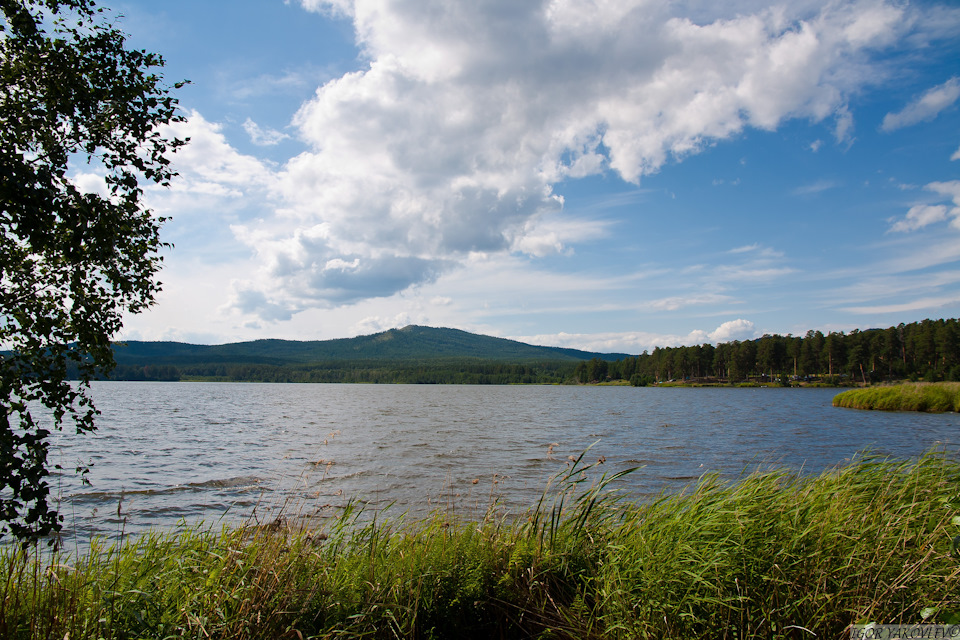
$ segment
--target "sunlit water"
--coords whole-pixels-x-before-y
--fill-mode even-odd
[[[960,441],[960,416],[856,411],[831,407],[835,389],[749,389],[522,386],[460,386],[100,382],[92,387],[101,414],[98,432],[81,436],[65,433],[55,435],[50,461],[72,470],[77,462],[92,464],[86,487],[71,472],[52,479],[61,495],[65,542],[82,545],[92,535],[132,535],[151,527],[170,529],[181,522],[269,522],[279,514],[330,515],[351,499],[373,512],[424,514],[435,509],[479,514],[495,499],[514,510],[529,507],[540,497],[549,478],[592,444],[585,461],[606,460],[602,468],[611,473],[631,467],[642,467],[619,484],[638,501],[713,471],[732,478],[758,466],[784,466],[812,473],[845,461],[865,450],[896,456],[917,455],[940,443],[954,448]]]

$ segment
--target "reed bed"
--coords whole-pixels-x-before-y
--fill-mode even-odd
[[[960,382],[942,382],[940,383],[906,383],[890,386],[872,387],[847,391],[839,394],[833,398],[833,406],[849,408],[894,411],[949,412],[960,412]]]
[[[79,560],[11,548],[0,555],[0,637],[7,638],[425,638],[839,638],[852,623],[909,623],[953,620],[960,609],[960,558],[955,554],[960,525],[960,464],[941,450],[907,461],[864,459],[810,478],[786,471],[756,472],[730,484],[714,476],[648,503],[634,504],[613,491],[618,475],[596,477],[601,466],[584,464],[584,455],[550,485],[540,502],[522,517],[509,518],[495,506],[476,521],[455,521],[441,513],[422,521],[362,519],[351,505],[321,530],[287,530],[279,520],[274,526],[153,533],[116,547],[97,544]]]

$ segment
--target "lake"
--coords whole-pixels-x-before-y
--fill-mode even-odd
[[[783,466],[814,474],[866,451],[901,457],[919,454],[939,444],[955,450],[960,440],[960,417],[956,414],[881,413],[832,408],[835,389],[634,388],[630,387],[281,384],[94,382],[93,395],[101,414],[95,434],[54,433],[49,461],[72,470],[78,461],[92,466],[87,487],[70,472],[53,478],[65,523],[64,540],[82,545],[92,535],[135,534],[151,527],[171,528],[182,522],[269,522],[279,515],[333,515],[351,499],[368,511],[421,516],[436,508],[468,516],[481,514],[494,499],[511,509],[521,510],[536,503],[549,479],[592,444],[584,460],[606,459],[600,469],[610,472],[640,466],[617,485],[637,500],[692,482],[708,471],[732,478],[760,466]]]

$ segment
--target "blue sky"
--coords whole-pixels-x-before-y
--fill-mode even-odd
[[[542,344],[633,353],[659,346],[746,339],[764,334],[893,326],[900,322],[960,315],[960,8],[955,3],[870,1],[789,3],[626,0],[272,0],[131,2],[112,2],[132,45],[164,54],[167,81],[191,80],[177,95],[188,120],[174,132],[193,141],[174,160],[181,176],[170,190],[149,189],[148,204],[167,221],[164,290],[153,310],[127,319],[122,338],[219,343],[261,338],[324,339],[361,335],[411,323],[452,327]],[[96,170],[88,169],[75,180],[96,190]]]

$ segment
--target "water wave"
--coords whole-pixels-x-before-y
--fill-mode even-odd
[[[264,480],[256,476],[237,476],[229,478],[214,479],[161,488],[129,489],[81,492],[70,494],[69,499],[98,500],[109,501],[127,496],[159,496],[187,492],[199,492],[208,489],[251,489],[258,488]]]

